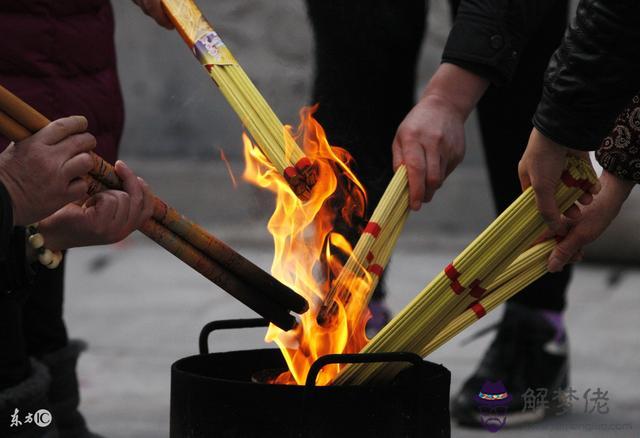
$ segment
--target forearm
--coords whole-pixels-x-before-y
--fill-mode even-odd
[[[439,99],[451,105],[462,118],[466,120],[477,104],[480,99],[490,85],[488,80],[474,73],[452,64],[448,63],[443,63],[432,77],[423,93],[422,98],[432,98]]]
[[[633,182],[619,177],[612,173],[606,170],[605,169],[600,178],[600,182],[602,186],[601,193],[597,195],[609,198],[612,206],[617,206],[617,212],[627,199],[635,185]]]

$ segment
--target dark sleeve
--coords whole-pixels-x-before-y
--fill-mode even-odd
[[[612,1],[582,0],[579,5],[576,18],[565,36],[563,43],[553,56],[546,72],[542,98],[533,120],[535,127],[546,136],[558,143],[580,150],[595,150],[612,126],[617,116],[640,87],[640,0],[618,0]]]
[[[635,95],[631,102],[617,118],[615,122],[614,127],[602,142],[600,147],[596,153],[596,158],[603,168],[621,178],[640,184],[640,95]]]
[[[0,261],[6,260],[9,249],[9,245],[13,227],[13,208],[11,199],[4,185],[0,181]]]
[[[15,227],[11,235],[9,243],[8,257],[0,265],[0,293],[5,293],[23,289],[32,283],[35,273],[34,269],[28,260],[26,252],[26,244],[25,229],[21,227]]]
[[[521,54],[527,42],[558,4],[559,0],[461,0],[459,4],[452,29],[448,37],[443,54],[442,61],[458,65],[488,79],[495,85],[503,85],[509,82],[514,74]]]
[[[11,199],[4,185],[0,182],[0,285],[0,294],[2,294],[21,289],[30,284],[33,280],[34,272],[27,258],[26,250],[25,229],[20,227],[13,227],[13,208]]]

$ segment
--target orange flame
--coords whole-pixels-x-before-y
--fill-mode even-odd
[[[354,230],[360,235],[364,222],[366,198],[365,190],[349,167],[353,160],[347,151],[329,144],[323,129],[312,116],[316,107],[302,109],[300,113],[301,125],[295,133],[287,126],[293,137],[312,161],[318,165],[319,177],[309,199],[303,202],[295,195],[285,180],[246,135],[243,136],[246,165],[244,179],[276,194],[276,207],[267,225],[274,242],[274,256],[271,271],[274,276],[305,297],[310,302],[310,310],[303,315],[297,327],[286,332],[271,324],[266,336],[266,342],[275,342],[281,350],[290,370],[277,377],[273,383],[303,384],[310,367],[317,358],[326,354],[359,352],[367,341],[364,330],[369,316],[350,315],[346,313],[344,303],[338,302],[338,314],[328,323],[322,326],[317,323],[316,316],[322,301],[353,249],[349,241],[338,229]],[[340,371],[340,365],[331,365],[323,368],[317,379],[317,385],[328,385]],[[366,293],[372,280],[365,268],[364,273],[351,291],[354,298]]]

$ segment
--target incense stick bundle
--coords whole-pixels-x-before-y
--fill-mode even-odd
[[[294,325],[295,319],[289,312],[303,313],[309,308],[306,300],[233,250],[197,224],[191,221],[157,197],[153,196],[154,208],[153,218],[143,224],[140,231],[245,304],[280,327],[289,328]],[[48,119],[0,85],[0,132],[12,140],[19,141],[38,131],[49,123]],[[94,166],[87,179],[90,195],[109,189],[122,189],[122,184],[113,167],[92,151]]]
[[[263,153],[280,173],[284,175],[294,191],[301,199],[308,199],[311,190],[317,179],[317,169],[299,147],[260,93],[219,36],[205,18],[193,0],[162,0],[166,12],[184,40],[219,88]]]
[[[471,306],[451,322],[430,342],[419,353],[423,358],[432,353],[465,329],[480,319],[546,273],[548,258],[556,244],[556,240],[549,240],[533,247],[518,257],[510,267],[488,288],[486,296]]]
[[[399,167],[380,200],[361,236],[353,249],[352,253],[342,269],[329,292],[325,296],[317,317],[319,323],[324,324],[338,312],[338,301],[347,306],[355,307],[355,312],[347,312],[362,316],[379,279],[389,260],[393,249],[406,220],[408,215],[408,185],[407,174],[405,166]],[[361,283],[364,278],[369,282],[368,290],[364,293],[360,292],[354,297],[354,283]]]
[[[369,342],[362,352],[409,351],[419,353],[450,323],[475,302],[485,296],[486,290],[483,285],[492,284],[519,255],[523,253],[544,230],[545,225],[536,207],[534,193],[530,187],[476,239],[407,306]],[[572,157],[567,160],[567,166],[555,194],[561,211],[566,211],[597,180],[589,163]],[[372,383],[388,377],[390,373],[383,365],[373,364],[368,366],[354,365],[345,367],[333,384],[353,384]]]

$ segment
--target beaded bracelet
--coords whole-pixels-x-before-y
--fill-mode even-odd
[[[28,240],[31,247],[37,252],[38,260],[40,263],[49,269],[56,269],[62,261],[63,255],[61,251],[52,251],[44,246],[45,242],[42,234],[38,232],[38,223],[27,226]]]

